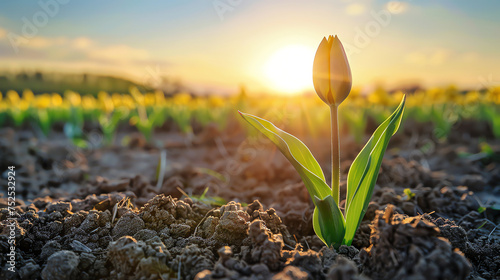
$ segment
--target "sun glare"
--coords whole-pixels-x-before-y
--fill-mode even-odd
[[[290,45],[278,50],[270,57],[265,65],[264,72],[272,89],[273,89],[279,92],[290,94],[298,93],[312,86],[312,68],[314,56],[314,49],[300,45]]]

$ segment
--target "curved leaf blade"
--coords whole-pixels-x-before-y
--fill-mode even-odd
[[[313,227],[316,234],[327,246],[332,246],[337,249],[342,243],[345,232],[345,221],[342,213],[332,196],[329,195],[323,199],[319,199],[318,197],[313,197],[316,205],[313,215]]]
[[[382,160],[391,136],[395,134],[399,128],[404,110],[406,97],[405,95],[397,108],[375,131],[365,146],[355,159],[349,171],[347,181],[346,214],[346,230],[343,242],[346,246],[351,244],[355,233],[360,224],[363,217],[366,211],[372,195],[373,189],[377,179]]]
[[[330,187],[326,184],[324,175],[320,166],[308,148],[296,137],[278,128],[270,122],[264,119],[248,114],[240,112],[241,115],[245,120],[271,140],[279,149],[286,158],[290,161],[301,177],[313,201],[315,196],[322,199],[330,195],[331,191]]]

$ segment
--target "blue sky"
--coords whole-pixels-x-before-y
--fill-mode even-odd
[[[323,36],[338,34],[346,49],[353,73],[354,86],[363,87],[381,83],[390,86],[408,83],[419,83],[429,86],[453,84],[471,88],[476,87],[485,80],[495,83],[500,80],[500,0],[485,1],[417,0],[408,1],[352,0],[307,1],[295,0],[229,0],[105,1],[91,0],[85,1],[65,0],[63,5],[56,0],[36,1],[4,1],[0,3],[0,69],[65,71],[78,72],[86,71],[127,76],[137,80],[146,79],[153,72],[181,80],[185,83],[200,88],[235,90],[242,84],[255,91],[278,90],[266,74],[266,66],[276,53],[290,45],[304,47],[306,59],[302,64],[293,65],[294,57],[290,58],[288,68],[309,68],[307,64]],[[37,28],[33,35],[25,36],[26,20]],[[52,16],[39,3],[51,4]],[[45,24],[42,12],[49,16]],[[36,24],[36,14],[43,24]],[[312,84],[300,90],[312,89]],[[12,45],[13,36],[19,40]]]

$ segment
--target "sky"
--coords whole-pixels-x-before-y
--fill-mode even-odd
[[[440,0],[383,1],[379,0],[319,0],[315,1],[293,0],[179,0],[147,1],[111,0],[107,1],[41,0],[37,1],[0,1],[0,70],[18,71],[89,72],[127,77],[143,83],[156,83],[164,76],[177,80],[197,90],[212,91],[237,91],[242,84],[251,92],[268,92],[295,93],[313,90],[312,79],[312,63],[316,49],[324,35],[338,35],[344,45],[351,67],[354,87],[369,88],[378,85],[391,87],[418,83],[427,87],[455,84],[460,87],[475,88],[500,82],[500,1]]]

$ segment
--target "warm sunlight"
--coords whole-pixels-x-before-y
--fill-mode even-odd
[[[264,66],[264,72],[270,84],[274,90],[286,93],[298,93],[309,87],[312,87],[312,67],[315,50],[305,46],[299,45],[291,45],[280,49],[271,55],[268,61]]]
[[[0,1],[0,253],[0,279],[10,279],[96,279],[328,279],[347,274],[353,279],[500,279],[500,50],[499,46],[500,0],[481,1],[389,0],[252,1],[232,0],[202,0],[134,1],[68,0]]]

